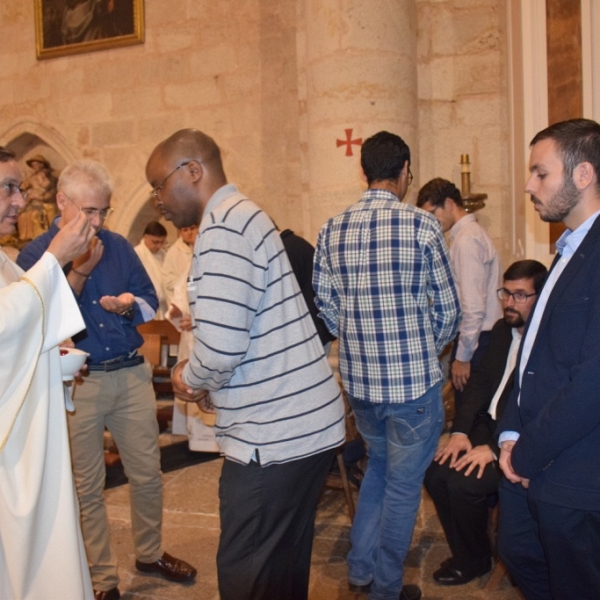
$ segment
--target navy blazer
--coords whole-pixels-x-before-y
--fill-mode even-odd
[[[512,466],[518,474],[531,480],[529,494],[534,498],[558,505],[581,510],[600,510],[600,218],[597,219],[557,281],[548,299],[534,344],[520,384],[518,375],[498,430],[520,432],[520,437],[512,452]],[[520,406],[516,402],[520,393]]]

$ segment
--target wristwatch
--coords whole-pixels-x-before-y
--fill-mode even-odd
[[[120,315],[128,319],[129,320],[133,320],[135,313],[134,305],[133,305],[121,312]]]

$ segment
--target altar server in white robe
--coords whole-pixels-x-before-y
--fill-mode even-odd
[[[172,425],[173,434],[188,436],[189,449],[193,451],[212,452],[220,452],[219,446],[216,441],[214,427],[216,416],[215,412],[209,413],[199,408],[195,403],[184,401],[175,396]],[[174,286],[173,300],[165,317],[173,324],[180,333],[177,361],[180,362],[189,358],[194,342],[193,326],[190,313],[190,309],[187,291],[188,279],[188,274],[184,273]]]
[[[79,510],[71,468],[65,406],[65,388],[62,380],[58,344],[84,328],[83,319],[61,268],[84,251],[94,234],[85,216],[81,213],[77,219],[62,229],[38,263],[25,273],[0,250],[0,433],[0,599],[5,600],[37,600],[58,598],[83,600],[94,599],[79,523]],[[22,176],[13,153],[0,147],[0,237],[14,233],[18,213],[25,203],[20,189]]]
[[[164,283],[163,264],[165,260],[166,252],[164,248],[167,236],[167,231],[163,225],[155,220],[146,225],[142,239],[134,249],[140,259],[154,286],[159,302],[159,306],[154,319],[164,319],[168,307],[165,287]]]

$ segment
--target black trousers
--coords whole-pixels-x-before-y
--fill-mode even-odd
[[[464,470],[459,472],[448,467],[449,459],[442,465],[432,462],[425,475],[424,484],[434,503],[454,560],[454,566],[466,574],[479,572],[491,563],[491,550],[488,533],[489,497],[497,491],[500,477],[496,463],[487,464],[481,479],[477,479],[477,469],[465,478]]]
[[[520,484],[511,484],[504,481],[500,487],[500,511],[498,544],[501,557],[526,600],[598,600],[600,595],[600,511],[588,511],[573,509],[531,499]]]
[[[262,468],[256,461],[244,466],[229,460],[224,461],[219,485],[221,534],[217,558],[218,582],[221,600],[307,600],[315,514],[319,496],[334,458],[335,450],[329,450],[310,457]]]

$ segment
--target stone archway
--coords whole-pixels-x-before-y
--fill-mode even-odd
[[[156,210],[153,202],[149,194],[150,190],[148,184],[141,184],[128,196],[127,200],[116,209],[108,225],[112,230],[124,236],[135,246],[141,240],[144,229],[148,222],[153,221],[158,221],[167,229],[168,235],[167,242],[170,246],[177,238],[178,233],[176,229],[171,223],[164,220]]]
[[[14,152],[23,171],[24,177],[23,185],[29,188],[28,206],[20,215],[16,234],[7,239],[2,240],[3,244],[19,249],[46,230],[57,213],[55,201],[56,182],[61,171],[67,163],[74,159],[73,153],[60,134],[48,127],[31,121],[22,121],[13,125],[0,135],[0,144]],[[35,162],[30,161],[37,158]]]
[[[45,125],[32,121],[24,120],[14,124],[0,134],[0,144],[13,151],[26,177],[32,170],[26,165],[26,161],[36,155],[41,154],[48,160],[57,176],[65,166],[79,158],[59,132]],[[133,189],[121,194],[121,201],[117,200],[115,211],[106,222],[106,226],[113,231],[122,235],[135,245],[141,240],[143,230],[149,221],[158,220],[168,229],[168,243],[173,243],[177,237],[177,231],[173,225],[164,221],[154,208],[149,193],[149,186],[145,183],[140,183]],[[2,239],[2,244],[20,249],[27,241],[18,238]]]

